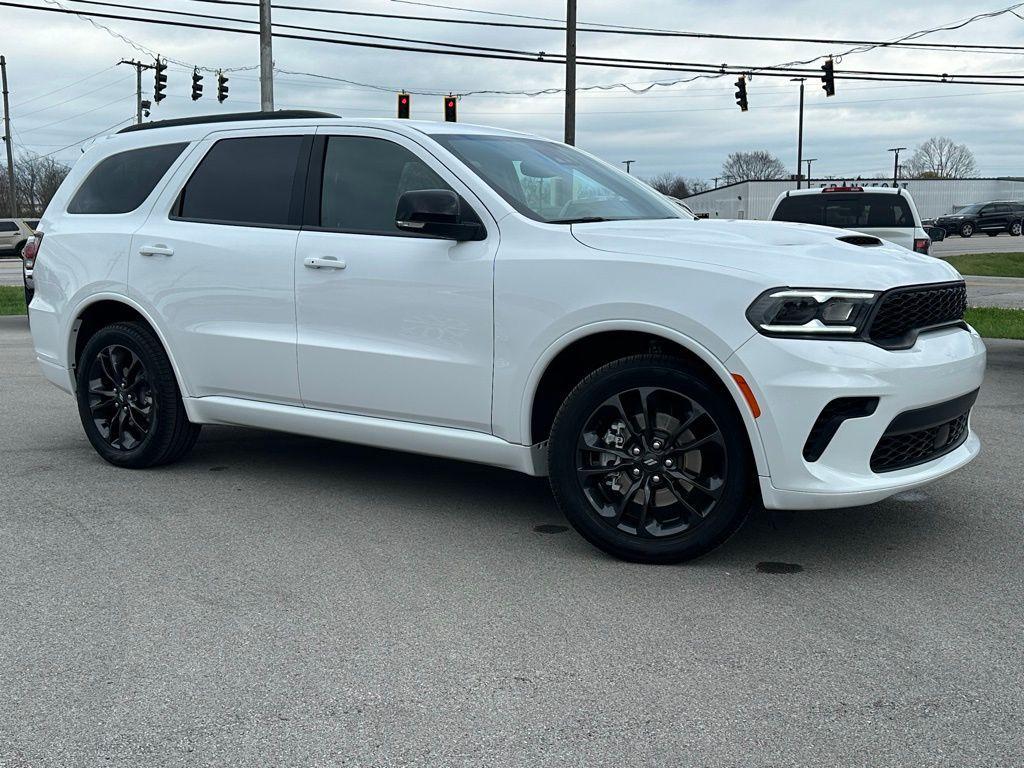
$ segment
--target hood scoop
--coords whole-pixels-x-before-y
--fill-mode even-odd
[[[883,245],[883,241],[876,237],[860,234],[852,234],[836,238],[837,240],[861,247],[878,247]]]

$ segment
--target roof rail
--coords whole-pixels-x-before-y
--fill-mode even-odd
[[[315,118],[336,118],[341,116],[327,112],[308,110],[280,110],[272,112],[245,112],[210,115],[203,115],[192,117],[162,120],[128,126],[118,131],[119,134],[123,133],[167,127],[241,121],[302,119]]]

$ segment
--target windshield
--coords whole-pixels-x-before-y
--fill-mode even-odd
[[[958,214],[974,214],[979,213],[984,204],[973,204],[959,209],[955,212]]]
[[[686,218],[680,209],[658,193],[625,174],[571,147],[543,140],[498,136],[451,134],[439,134],[432,137],[474,171],[493,189],[522,214],[536,220],[551,223],[576,223],[593,221]]]

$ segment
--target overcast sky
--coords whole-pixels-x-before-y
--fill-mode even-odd
[[[982,176],[1024,175],[1024,87],[952,85],[904,85],[838,80],[836,97],[826,99],[816,79],[807,83],[804,156],[817,158],[813,174],[846,177],[892,172],[888,146],[914,146],[933,135],[947,135],[973,149]],[[631,94],[622,90],[581,92],[578,99],[577,144],[612,162],[635,159],[634,172],[647,177],[667,170],[702,179],[718,175],[725,156],[735,150],[768,149],[792,169],[796,162],[797,83],[757,76],[748,86],[750,111],[742,114],[734,104],[733,76]],[[0,7],[0,51],[7,56],[16,147],[73,161],[81,147],[61,148],[135,116],[134,69],[115,65],[120,58],[148,58],[146,53],[74,16]],[[564,68],[551,64],[489,61],[366,49],[277,38],[273,46],[278,69],[344,78],[389,89],[379,92],[304,75],[279,73],[275,79],[276,107],[323,109],[354,117],[394,116],[396,89],[447,91],[542,89],[564,85]],[[579,21],[711,32],[884,39],[1010,5],[1010,0],[977,3],[903,0],[811,1],[579,0]],[[848,46],[664,39],[580,33],[579,53],[743,65],[770,65],[844,50]],[[534,51],[563,52],[565,35],[548,31],[503,29],[276,11],[275,22]],[[225,68],[254,67],[258,62],[258,37],[110,20],[100,21],[144,49],[187,64]],[[1024,56],[877,49],[845,58],[837,67],[927,72],[1024,73]],[[542,96],[467,96],[460,102],[459,119],[562,138],[562,95]],[[190,98],[190,73],[172,64],[167,99],[152,112],[154,118],[258,109],[257,70],[230,72],[230,99],[222,106],[214,99],[215,76],[205,76],[206,96],[194,104]],[[1024,45],[1024,20],[1009,14],[925,38],[931,41]],[[297,4],[409,14],[501,20],[490,16],[429,8],[387,0],[289,0]],[[256,9],[176,0],[113,0],[151,9],[139,12],[91,6],[96,11],[153,17],[158,8],[256,19]],[[492,11],[563,18],[565,4],[554,0],[436,0],[447,4]],[[579,86],[624,82],[640,84],[686,76],[654,71],[580,67]],[[412,117],[441,120],[441,97],[415,96]],[[152,72],[143,81],[147,99],[152,89]],[[44,6],[46,0],[19,0]]]

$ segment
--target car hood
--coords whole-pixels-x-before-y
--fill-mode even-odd
[[[939,259],[919,254],[889,243],[866,247],[842,241],[840,237],[859,237],[855,232],[814,225],[743,220],[698,220],[673,219],[572,224],[572,233],[579,242],[598,250],[646,257],[678,259],[686,262],[724,267],[760,275],[772,286],[853,288],[883,290],[898,286],[955,280],[961,277],[953,267]]]

